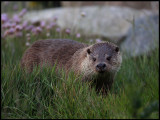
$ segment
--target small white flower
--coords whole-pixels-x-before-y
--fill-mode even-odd
[[[85,12],[81,12],[81,16],[84,17],[86,17],[86,13]]]
[[[93,39],[90,39],[89,42],[92,43],[93,41]]]
[[[47,33],[46,36],[49,37],[50,35],[50,33]]]
[[[26,42],[26,46],[30,46],[30,43],[28,42]]]
[[[30,33],[27,33],[26,36],[29,37],[30,37]]]

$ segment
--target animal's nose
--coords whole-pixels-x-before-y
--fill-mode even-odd
[[[102,63],[99,63],[96,67],[97,71],[100,72],[104,72],[106,67],[106,64]]]

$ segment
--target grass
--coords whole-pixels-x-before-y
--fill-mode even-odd
[[[51,69],[44,68],[44,69],[41,73],[37,67],[31,74],[27,74],[22,71],[19,64],[22,56],[24,52],[27,48],[25,45],[25,36],[19,38],[13,38],[9,37],[1,40],[1,83],[1,111],[2,118],[72,118],[106,118],[110,119],[115,118],[158,118],[159,114],[159,88],[158,84],[159,72],[159,64],[158,62],[159,58],[158,53],[159,53],[158,49],[154,50],[150,56],[142,56],[134,58],[130,58],[123,60],[122,66],[115,79],[112,89],[107,97],[102,97],[102,95],[97,95],[94,89],[90,89],[88,83],[84,84],[80,81],[82,80],[72,73],[71,72],[67,79],[64,73],[62,70],[59,74],[55,74],[55,66]],[[42,34],[37,37],[31,35],[31,43],[39,39],[46,39],[45,35]],[[78,39],[68,35],[63,35],[64,38],[69,38],[74,39],[78,41],[82,41],[82,38],[78,38]],[[58,38],[58,35],[53,32],[51,38]]]

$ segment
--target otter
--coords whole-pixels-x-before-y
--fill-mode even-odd
[[[80,74],[83,75],[82,80],[83,81],[92,81],[93,85],[96,86],[96,90],[99,92],[100,91],[105,94],[107,94],[107,91],[110,90],[115,76],[117,72],[120,68],[122,61],[122,57],[118,46],[110,42],[102,42],[91,45],[89,45],[72,40],[66,39],[49,39],[47,40],[40,40],[35,42],[31,47],[27,49],[22,58],[21,62],[21,66],[22,68],[26,68],[28,72],[32,72],[34,67],[38,65],[42,67],[45,63],[49,64],[49,66],[53,66],[56,64],[57,69],[58,68],[64,68],[66,72],[66,73],[71,70],[73,70],[76,74]]]

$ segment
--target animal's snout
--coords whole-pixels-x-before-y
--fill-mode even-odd
[[[96,66],[96,70],[101,73],[102,73],[106,70],[106,66],[107,67],[105,63],[100,63]]]

